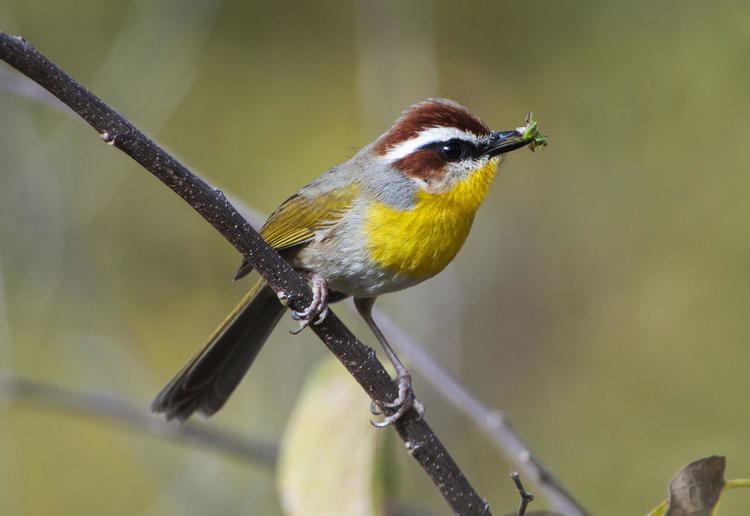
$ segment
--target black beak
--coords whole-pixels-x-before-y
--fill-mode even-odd
[[[514,130],[509,131],[493,132],[490,136],[489,141],[486,146],[482,151],[482,154],[491,157],[510,152],[530,144],[532,139],[525,137],[523,133]]]

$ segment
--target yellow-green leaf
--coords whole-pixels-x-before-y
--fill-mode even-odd
[[[338,361],[327,358],[310,375],[294,409],[281,440],[281,452],[277,480],[282,506],[286,514],[291,516],[315,514],[357,516],[373,516],[383,514],[384,496],[384,471],[381,460],[381,443],[386,434],[370,425],[368,417],[370,400]]]
[[[669,507],[669,502],[670,501],[666,500],[663,502],[653,510],[649,512],[647,516],[666,516],[667,511]]]

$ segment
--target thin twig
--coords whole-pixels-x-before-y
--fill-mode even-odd
[[[524,516],[526,512],[527,507],[530,502],[534,500],[533,494],[525,490],[525,489],[520,479],[520,476],[518,472],[512,472],[510,476],[513,481],[514,482],[521,499],[520,504],[518,511],[518,516]]]
[[[392,342],[398,342],[398,349],[413,370],[418,372],[426,380],[455,407],[469,417],[495,445],[522,473],[536,485],[550,504],[551,509],[567,516],[586,516],[587,511],[536,456],[521,436],[513,427],[504,412],[487,407],[472,393],[437,363],[424,351],[424,347],[386,316],[376,309],[375,316],[384,333],[390,336]]]
[[[0,32],[0,58],[4,60],[42,86],[75,111],[99,133],[102,140],[126,153],[186,201],[232,244],[288,303],[293,310],[301,311],[311,302],[311,293],[303,278],[290,267],[258,234],[227,200],[223,193],[207,184],[94,95],[79,84],[22,38]],[[489,506],[477,493],[427,423],[412,408],[394,425],[410,453],[421,465],[456,514],[490,514]],[[330,310],[324,321],[312,329],[343,364],[373,400],[381,404],[397,398],[398,388],[371,350],[357,339]]]
[[[163,439],[215,450],[230,457],[271,467],[275,465],[278,453],[277,447],[273,444],[245,437],[238,434],[200,423],[190,422],[183,425],[168,424],[162,418],[145,412],[143,408],[123,399],[108,394],[82,391],[53,385],[46,383],[18,377],[8,373],[0,372],[0,398],[32,402],[48,408],[100,418],[123,425],[143,433]]]

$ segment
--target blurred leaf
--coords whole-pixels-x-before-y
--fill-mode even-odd
[[[366,413],[370,401],[342,366],[334,358],[323,361],[310,375],[294,409],[281,441],[281,454],[277,481],[283,509],[287,515],[317,514],[366,516],[383,514],[387,469],[381,458],[384,454],[382,445],[385,434],[370,425]]]
[[[677,473],[670,483],[669,488],[669,499],[650,512],[648,516],[710,516],[717,513],[719,501],[723,490],[738,487],[750,487],[750,480],[736,480],[725,482],[724,475],[726,463],[725,458],[720,456],[711,456],[690,463]]]

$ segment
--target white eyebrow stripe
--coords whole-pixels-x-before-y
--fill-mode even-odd
[[[475,143],[481,142],[482,138],[472,133],[468,132],[452,127],[432,127],[421,131],[414,137],[390,148],[384,158],[389,162],[397,161],[407,156],[416,150],[428,144],[437,142],[446,141],[456,138],[458,139],[471,141]]]

